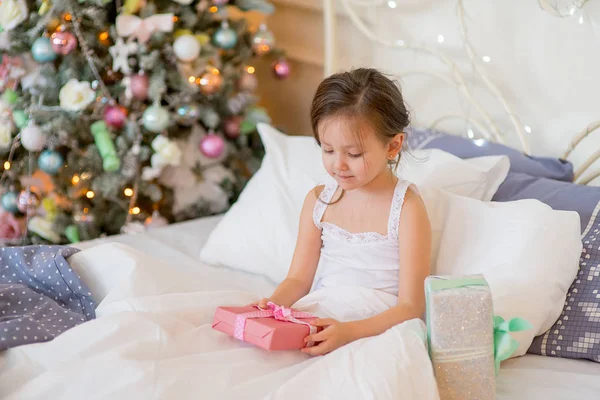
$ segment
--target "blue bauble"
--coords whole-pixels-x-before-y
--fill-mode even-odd
[[[18,194],[17,192],[9,191],[3,195],[1,200],[2,208],[6,211],[14,214],[18,212]]]
[[[195,122],[200,118],[201,111],[199,106],[195,104],[187,104],[181,105],[176,109],[176,114],[177,114],[176,118],[178,123],[188,126],[193,124]]]
[[[64,160],[63,156],[59,153],[55,151],[51,150],[46,150],[42,152],[38,158],[38,165],[40,169],[50,175],[54,175],[58,173],[64,164]]]
[[[50,42],[49,38],[44,37],[40,37],[34,41],[31,51],[34,59],[40,63],[44,63],[54,61],[57,57],[57,53],[55,53]]]
[[[160,133],[168,127],[169,123],[169,112],[164,108],[159,105],[152,105],[145,110],[142,118],[143,122],[143,126],[149,131],[156,133]]]
[[[238,38],[237,37],[236,31],[231,28],[227,26],[225,26],[218,29],[215,33],[213,37],[213,42],[217,47],[228,50],[233,48],[236,46]]]

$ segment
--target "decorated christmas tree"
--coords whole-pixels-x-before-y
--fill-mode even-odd
[[[263,153],[256,129],[257,122],[270,121],[266,111],[258,105],[254,62],[259,57],[268,58],[276,78],[287,78],[289,68],[282,51],[275,48],[273,36],[264,22],[253,27],[245,16],[248,11],[266,14],[273,12],[272,5],[262,0],[130,0],[124,2],[105,0],[0,0],[0,143],[1,175],[0,244],[69,243],[113,234],[139,232],[170,223],[223,212],[230,206],[260,163]]]

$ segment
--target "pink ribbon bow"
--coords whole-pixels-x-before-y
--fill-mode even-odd
[[[234,336],[235,338],[243,341],[246,322],[248,318],[266,318],[273,317],[278,320],[301,324],[305,325],[309,327],[309,334],[313,334],[317,332],[317,327],[297,318],[314,318],[314,316],[308,313],[293,310],[286,307],[277,305],[269,301],[267,304],[268,310],[262,310],[256,305],[257,311],[240,314],[236,316],[234,331]],[[309,342],[306,347],[311,347],[314,342]]]
[[[157,14],[144,19],[134,15],[119,15],[116,19],[116,26],[117,34],[122,37],[126,37],[131,36],[138,39],[139,43],[146,43],[150,38],[152,34],[158,31],[167,32],[171,32],[173,29],[173,14]]]

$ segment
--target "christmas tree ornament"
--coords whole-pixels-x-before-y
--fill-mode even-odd
[[[129,37],[128,43],[132,43],[131,39],[137,39],[138,43],[145,44],[149,41],[153,34],[160,32],[172,32],[174,24],[174,15],[171,13],[164,13],[162,14],[154,14],[145,18],[141,18],[135,15],[125,15],[121,14],[116,17],[115,25],[117,34],[120,38]]]
[[[31,51],[34,60],[40,63],[45,63],[54,61],[57,57],[57,53],[53,51],[52,45],[49,38],[45,37],[40,37],[35,40],[32,46]]]
[[[162,216],[157,210],[153,211],[153,212],[151,216],[147,217],[144,223],[146,229],[153,229],[163,227],[168,225],[169,224],[167,219]]]
[[[238,40],[236,31],[230,27],[228,21],[223,21],[220,28],[216,31],[213,37],[213,44],[217,47],[227,50],[234,48],[236,45]]]
[[[58,213],[58,207],[55,200],[53,198],[49,197],[45,197],[44,199],[43,197],[41,204],[44,214],[45,218],[50,221],[54,221],[55,220]]]
[[[50,41],[54,52],[64,56],[70,53],[77,48],[77,40],[76,36],[72,33],[67,31],[58,31],[53,33],[50,37]]]
[[[126,122],[128,113],[126,109],[122,106],[118,105],[110,105],[106,107],[105,106],[103,118],[105,123],[110,127],[117,130],[122,129]]]
[[[176,108],[176,121],[180,124],[186,126],[190,126],[200,118],[201,110],[198,104],[185,104],[180,106]]]
[[[35,210],[40,204],[40,199],[38,195],[34,192],[29,189],[25,189],[20,192],[17,203],[17,207],[20,212],[24,214],[32,214]]]
[[[23,147],[29,151],[35,152],[39,151],[43,149],[46,143],[46,136],[38,126],[34,123],[31,120],[28,125],[21,130],[20,135],[21,145],[22,143]]]
[[[10,106],[15,105],[18,101],[18,94],[12,89],[6,89],[2,95],[2,100],[5,104]]]
[[[168,110],[161,106],[157,102],[144,111],[142,118],[143,125],[145,129],[151,132],[156,133],[160,133],[168,127],[169,123],[169,114]]]
[[[138,49],[138,45],[134,42],[124,42],[123,38],[119,37],[116,41],[114,45],[109,48],[109,52],[113,59],[112,70],[116,72],[116,71],[120,71],[124,74],[127,75],[131,74],[131,68],[128,62],[128,57],[133,54],[137,53]]]
[[[148,98],[149,84],[149,76],[143,73],[139,73],[131,76],[130,87],[133,97],[139,100],[145,100]]]
[[[19,211],[18,206],[18,200],[19,194],[15,191],[9,191],[4,193],[1,199],[1,204],[3,209],[8,212],[14,214]]]
[[[275,44],[275,40],[274,36],[270,30],[269,31],[266,24],[261,24],[257,32],[253,35],[252,40],[252,47],[256,54],[260,56],[269,53]]]
[[[226,136],[230,139],[236,139],[240,134],[240,126],[243,120],[243,116],[234,116],[225,120],[223,129]]]
[[[64,164],[64,160],[63,156],[59,153],[53,150],[44,150],[38,158],[38,167],[43,171],[50,175],[56,175],[60,170]]]
[[[106,172],[116,172],[120,167],[120,159],[118,158],[114,144],[107,126],[104,121],[96,121],[90,126],[91,133],[94,138],[94,141],[103,161],[103,170]]]
[[[276,60],[272,65],[273,72],[275,77],[279,79],[285,79],[289,77],[290,73],[290,66],[286,60],[282,58],[283,59]]]
[[[239,90],[243,91],[252,92],[257,89],[258,83],[256,76],[254,72],[249,72],[249,68],[246,68],[242,73],[240,77],[238,82],[238,86]],[[250,71],[254,71],[251,68]]]
[[[227,4],[228,4],[229,0],[213,0],[213,4],[218,7],[223,6]]]
[[[213,94],[219,91],[222,85],[223,81],[220,71],[216,68],[212,67],[208,67],[206,71],[200,77],[198,82],[201,92],[208,95]]]
[[[73,243],[77,243],[81,240],[80,239],[79,231],[77,226],[73,224],[71,224],[65,228],[65,235],[70,242]]]
[[[225,147],[225,143],[223,138],[211,132],[205,136],[201,139],[199,147],[202,154],[209,158],[219,158],[223,154]]]
[[[83,110],[96,99],[96,93],[91,87],[90,83],[86,81],[79,81],[72,77],[61,89],[59,93],[60,107],[67,111],[78,112]]]
[[[23,22],[27,20],[29,12],[26,0],[3,0],[0,4],[0,26],[3,31],[11,31]]]
[[[29,220],[28,225],[27,225],[30,232],[32,232],[45,239],[52,243],[60,243],[60,235],[54,230],[51,222],[45,219],[38,216],[35,216]]]
[[[23,110],[14,110],[12,114],[13,120],[17,128],[21,129],[26,126],[28,122],[28,118],[26,114]]]
[[[200,53],[201,48],[199,43],[194,36],[189,34],[187,35],[182,35],[176,39],[173,45],[173,50],[175,54],[178,59],[184,62],[191,62],[197,59]]]

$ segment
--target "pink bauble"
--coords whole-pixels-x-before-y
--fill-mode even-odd
[[[50,40],[52,48],[55,53],[60,54],[64,56],[72,52],[77,46],[77,39],[73,33],[65,31],[59,31],[51,34]]]
[[[279,79],[286,79],[290,74],[290,66],[286,60],[285,59],[282,59],[275,61],[272,66],[275,77]]]
[[[105,108],[104,113],[104,120],[107,125],[115,129],[120,129],[124,126],[127,119],[127,111],[124,107],[117,105],[110,105]]]
[[[223,139],[219,136],[215,134],[209,134],[201,139],[199,148],[203,155],[210,158],[216,158],[220,157],[223,153],[225,147],[225,143]]]
[[[35,193],[29,190],[22,190],[18,198],[17,207],[20,212],[24,214],[34,212],[39,205],[40,201],[39,196]]]
[[[227,137],[231,139],[236,139],[240,134],[240,127],[242,120],[243,122],[243,117],[239,116],[234,116],[224,121],[224,132]]]
[[[149,79],[148,75],[144,74],[139,74],[131,76],[131,90],[134,97],[139,100],[143,100],[147,99],[148,95],[149,85]]]

